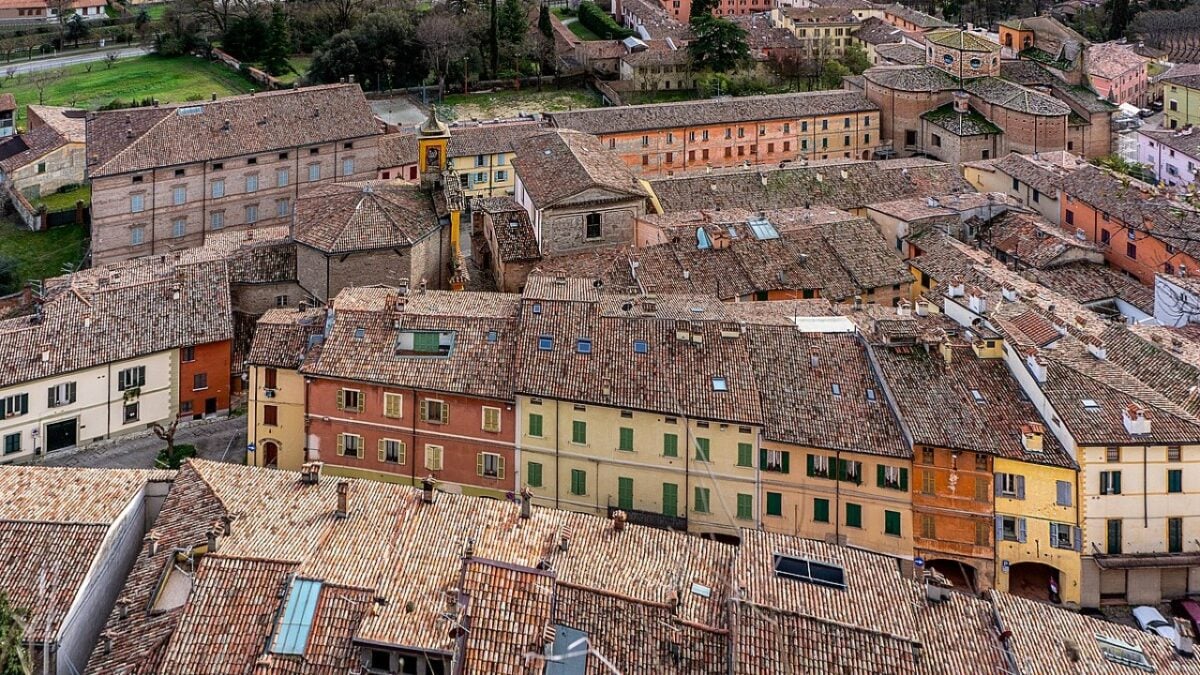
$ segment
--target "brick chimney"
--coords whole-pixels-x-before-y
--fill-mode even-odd
[[[969,111],[969,96],[966,91],[959,90],[954,92],[953,93],[953,108],[955,113],[962,114],[967,114]]]
[[[346,518],[348,515],[348,499],[349,485],[348,481],[343,480],[338,482],[336,487],[337,495],[337,505],[335,513],[335,517],[340,518]]]
[[[1128,433],[1132,435],[1147,435],[1151,433],[1151,421],[1146,410],[1136,403],[1130,403],[1123,412],[1123,422]]]
[[[422,502],[426,504],[430,504],[434,503],[434,491],[435,481],[432,476],[428,476],[422,480]]]
[[[964,297],[965,293],[965,281],[961,275],[955,275],[949,280],[946,293],[949,297],[954,298]]]

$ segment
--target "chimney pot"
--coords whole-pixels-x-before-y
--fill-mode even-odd
[[[422,503],[431,504],[434,502],[434,491],[435,481],[432,476],[428,476],[422,480]]]
[[[214,553],[218,552],[219,544],[217,533],[214,529],[210,529],[207,533],[207,553]]]
[[[616,532],[621,532],[625,529],[628,517],[625,511],[619,509],[614,511],[612,515],[613,529]]]
[[[348,497],[349,485],[348,481],[343,480],[338,482],[336,487],[337,497],[337,507],[335,513],[335,517],[340,518],[346,518],[348,515]]]
[[[522,489],[520,494],[521,498],[520,515],[521,519],[529,519],[531,516],[531,503],[533,495],[527,486]]]

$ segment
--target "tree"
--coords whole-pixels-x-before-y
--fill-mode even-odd
[[[538,30],[543,36],[552,40],[554,36],[553,31],[553,26],[548,5],[542,4],[539,9]]]
[[[1127,28],[1132,18],[1131,9],[1129,0],[1109,0],[1107,7],[1107,11],[1109,18],[1108,39],[1115,40],[1124,37]]]
[[[144,41],[148,32],[151,27],[151,18],[149,12],[143,7],[137,14],[135,18],[135,29],[139,36],[140,40]]]
[[[730,21],[717,17],[707,15],[693,18],[691,22],[691,28],[695,38],[688,46],[689,53],[697,70],[709,70],[713,72],[723,73],[734,69],[750,57],[745,30]]]
[[[711,16],[713,10],[718,4],[718,0],[693,0],[690,9],[689,19],[693,19],[706,16]]]
[[[511,70],[519,75],[522,59],[530,53],[529,26],[527,15],[523,6],[521,0],[505,0],[499,12],[498,24],[499,38],[504,63],[510,64]]]
[[[28,617],[27,613],[16,608],[11,605],[5,592],[0,591],[0,675],[29,675],[33,670],[33,665],[27,648],[24,643],[24,638]]]
[[[264,17],[258,12],[253,12],[243,16],[237,16],[229,19],[226,29],[221,37],[221,48],[241,60],[255,62],[261,60],[269,39],[270,27]]]
[[[439,91],[439,100],[445,93],[445,84],[451,67],[465,57],[468,51],[468,34],[455,16],[439,11],[433,11],[426,15],[418,25],[417,34],[424,49],[425,56],[432,73],[437,79]]]
[[[865,50],[856,44],[851,44],[845,48],[844,54],[841,60],[842,64],[848,69],[850,74],[859,75],[871,66],[869,58]]]
[[[90,35],[91,31],[90,27],[80,14],[73,14],[66,24],[64,36],[65,40],[72,41],[77,48],[81,39],[85,39]]]
[[[367,16],[352,29],[338,33],[317,51],[309,71],[309,79],[315,82],[332,82],[354,75],[365,89],[371,88],[382,89],[422,82],[429,72],[410,12],[390,9],[375,12]]]
[[[174,455],[175,451],[175,438],[180,421],[177,417],[169,425],[165,426],[157,422],[151,423],[150,428],[157,437],[166,443],[166,451],[168,455]]]
[[[265,70],[272,75],[279,75],[292,71],[288,58],[291,52],[291,40],[287,17],[281,5],[272,5],[271,19],[268,31],[266,47],[263,51],[262,63]]]
[[[309,78],[318,82],[335,82],[354,74],[360,60],[357,43],[349,30],[345,30],[336,34],[320,49],[315,53],[308,74]]]
[[[119,52],[115,51],[110,51],[105,53],[104,57],[104,61],[106,69],[111,69],[116,63],[119,57]]]

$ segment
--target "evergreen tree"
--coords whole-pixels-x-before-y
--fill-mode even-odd
[[[718,0],[693,0],[690,9],[690,19],[694,19],[698,17],[708,16],[712,16],[712,10],[718,5]]]
[[[498,23],[498,33],[501,43],[514,44],[521,42],[525,37],[528,31],[528,24],[525,12],[520,0],[505,0],[499,12]]]
[[[1132,19],[1130,4],[1129,0],[1110,0],[1108,8],[1109,20],[1109,24],[1108,39],[1115,40],[1124,36],[1129,23]]]
[[[542,35],[548,38],[553,38],[553,28],[548,5],[542,4],[539,11],[538,28]]]
[[[288,58],[291,52],[291,40],[287,17],[281,5],[277,4],[272,7],[271,19],[262,61],[264,69],[272,75],[280,75],[290,71],[291,67]]]
[[[32,664],[30,660],[29,653],[23,642],[25,628],[24,624],[25,619],[19,611],[10,605],[6,594],[0,590],[0,675],[27,675],[32,672]]]
[[[723,73],[734,69],[749,57],[749,49],[744,30],[730,21],[710,15],[693,17],[691,26],[695,39],[688,44],[688,49],[696,70],[707,70],[718,73]]]

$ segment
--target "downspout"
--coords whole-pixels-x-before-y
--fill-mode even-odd
[[[411,473],[412,485],[417,486],[416,471],[417,441],[417,423],[419,419],[419,408],[416,389],[410,387],[410,392],[412,396],[411,410],[412,420],[410,437],[412,445],[411,456],[413,459]],[[443,452],[443,463],[444,461],[444,450]]]
[[[832,471],[835,482],[835,488],[834,513],[830,515],[833,518],[835,526],[835,544],[840,544],[840,516],[841,512],[840,501],[840,490],[841,476],[840,472],[841,464],[841,450],[835,450],[834,463]]]
[[[1143,514],[1144,528],[1148,528],[1148,492],[1146,488],[1148,477],[1148,445],[1143,445],[1143,486],[1142,490],[1143,498]]]
[[[559,504],[561,489],[560,466],[560,401],[557,397],[555,400],[555,460],[554,465],[556,478],[555,483],[555,508],[560,508]]]
[[[107,377],[106,386],[108,390],[108,405],[106,409],[106,430],[105,439],[111,439],[112,401],[111,389],[112,381],[111,375],[112,373],[112,362],[110,361],[107,365]]]

